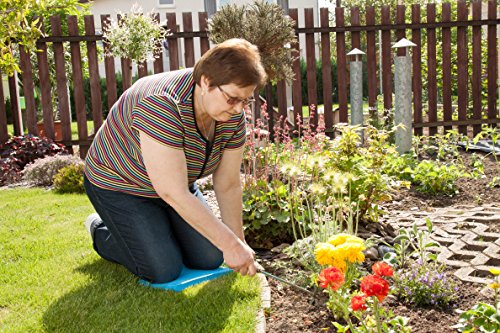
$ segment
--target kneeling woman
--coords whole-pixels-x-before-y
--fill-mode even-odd
[[[157,74],[140,79],[120,97],[111,110],[104,125],[97,133],[86,157],[85,178],[85,189],[97,213],[88,217],[85,224],[92,237],[94,248],[101,257],[125,266],[130,272],[148,281],[159,283],[170,281],[178,277],[183,265],[196,269],[214,269],[224,261],[229,267],[243,275],[254,275],[256,271],[253,251],[245,242],[242,226],[242,206],[240,172],[245,136],[245,117],[243,109],[252,102],[255,89],[264,84],[266,77],[257,48],[245,40],[233,39],[217,45],[206,53],[193,68]],[[213,184],[222,219],[216,219],[194,182],[213,173]]]

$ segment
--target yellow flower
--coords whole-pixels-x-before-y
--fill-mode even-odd
[[[496,282],[495,282],[491,284],[490,283],[489,287],[495,290],[498,289],[500,289],[500,283]]]
[[[500,273],[500,268],[490,268],[489,271],[494,275],[499,275]]]
[[[345,261],[347,261],[351,263],[361,262],[364,260],[364,256],[362,252],[365,248],[364,244],[361,244],[357,242],[347,242],[343,244],[342,244],[337,247],[341,252],[343,256]]]
[[[346,241],[351,235],[344,233],[340,233],[338,234],[333,236],[328,239],[328,243],[334,246],[337,246],[346,242]]]
[[[321,265],[331,265],[334,252],[335,252],[335,247],[328,243],[318,243],[315,247],[315,251],[314,251],[316,259],[317,262]]]
[[[349,242],[363,244],[364,246],[364,240],[356,236],[350,235],[348,236],[346,241]]]
[[[347,265],[345,261],[343,261],[337,260],[339,261],[335,261],[333,265],[332,263],[332,266],[337,268],[343,272],[345,273],[347,269]]]

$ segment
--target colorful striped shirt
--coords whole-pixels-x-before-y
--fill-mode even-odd
[[[101,188],[147,197],[158,197],[147,173],[142,156],[138,131],[142,131],[158,142],[166,146],[184,151],[187,167],[187,180],[189,185],[193,184],[196,180],[212,174],[220,163],[224,149],[236,149],[242,147],[245,141],[245,118],[243,114],[239,114],[224,122],[217,121],[212,145],[204,138],[196,125],[193,102],[194,82],[191,68],[148,76],[139,80],[121,96],[112,108],[105,122],[96,135],[86,157],[85,174],[91,183]],[[176,177],[166,173],[164,177]]]

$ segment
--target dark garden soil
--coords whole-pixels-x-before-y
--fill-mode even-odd
[[[335,320],[330,312],[326,307],[327,296],[319,291],[316,302],[310,295],[268,278],[268,282],[271,289],[271,307],[266,314],[266,331],[274,333],[311,332],[336,332],[331,322]],[[494,176],[500,176],[499,165],[495,163],[494,159],[486,157],[483,161],[484,165],[485,177],[477,179],[461,179],[457,181],[458,194],[451,196],[439,196],[435,197],[423,194],[411,189],[403,189],[393,195],[393,201],[384,204],[384,210],[388,211],[423,210],[433,210],[434,208],[467,205],[477,206],[489,203],[496,203],[500,201],[500,188],[486,188],[488,184]],[[467,310],[482,300],[493,304],[492,296],[487,296],[482,292],[484,285],[469,283],[458,281],[459,290],[457,303],[446,309],[410,307],[400,302],[393,296],[389,295],[382,305],[392,310],[396,315],[400,315],[410,318],[409,323],[414,333],[432,333],[457,332],[450,327],[458,322],[459,315],[456,309]],[[257,251],[258,261],[265,267],[267,271],[283,278],[295,281],[305,281],[304,272],[298,267],[293,265],[288,257],[279,251]],[[467,166],[472,156],[467,153],[460,153]]]
[[[309,332],[336,332],[331,322],[335,320],[325,305],[327,299],[326,295],[318,294],[318,301],[313,302],[313,297],[271,279],[267,279],[271,289],[271,307],[266,318],[266,331],[274,333]],[[397,315],[401,315],[409,318],[408,325],[412,327],[412,332],[419,333],[433,333],[456,332],[451,326],[457,323],[459,316],[456,309],[467,310],[480,301],[493,302],[492,298],[481,294],[482,285],[461,282],[459,286],[459,298],[455,305],[446,309],[426,308],[412,308],[398,301],[391,295],[386,298],[382,304]],[[269,271],[273,270],[268,266]]]
[[[311,296],[268,278],[271,289],[271,308],[266,319],[266,326],[267,332],[277,333],[306,332],[336,332],[331,323],[334,319],[330,311],[324,306],[327,299],[326,295],[320,295],[319,301],[313,302]],[[488,184],[494,176],[500,176],[499,165],[491,158],[484,158],[484,165],[485,177],[477,179],[459,179],[457,183],[459,193],[453,196],[441,196],[435,197],[422,194],[412,189],[403,189],[392,196],[394,201],[384,204],[384,210],[389,211],[418,209],[423,210],[431,210],[435,208],[462,205],[471,205],[476,206],[489,203],[498,203],[500,199],[500,188],[486,188]],[[459,316],[456,309],[467,310],[482,300],[493,304],[493,299],[481,293],[485,285],[462,282],[459,281],[459,298],[454,306],[446,309],[408,307],[391,296],[386,299],[383,304],[397,315],[401,315],[410,318],[409,323],[414,333],[432,333],[457,332],[449,326],[457,323]],[[286,255],[269,251],[259,253],[263,266],[268,270],[283,278],[293,279],[294,270],[275,267],[289,267]],[[470,154],[462,153],[465,164],[469,166]]]

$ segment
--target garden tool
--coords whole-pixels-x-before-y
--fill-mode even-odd
[[[286,280],[267,272],[260,264],[256,263],[257,271],[259,273],[278,281],[289,285],[297,289],[307,293],[313,296],[314,298],[316,295],[316,293],[310,291],[291,282]]]

